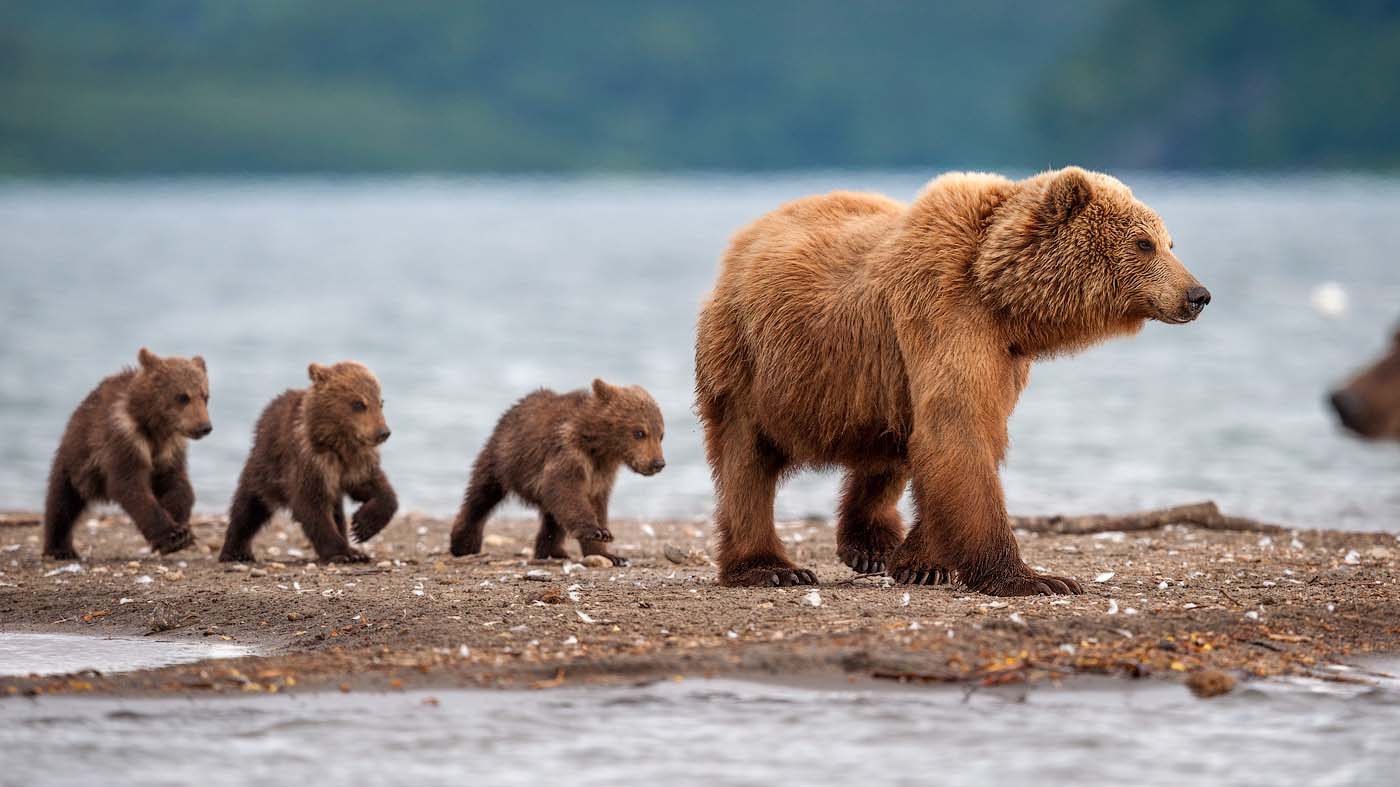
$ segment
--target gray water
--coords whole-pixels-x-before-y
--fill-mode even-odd
[[[692,680],[639,687],[495,692],[466,691],[187,699],[120,699],[58,697],[0,702],[0,750],[6,753],[0,785],[320,784],[639,785],[1049,784],[1216,785],[1389,785],[1400,763],[1400,694],[1389,688],[1340,687],[1315,682],[1257,683],[1213,701],[1196,700],[1179,685],[1126,681],[1081,682],[1073,688],[996,691],[878,687],[805,688],[724,680]]]
[[[191,468],[202,511],[225,508],[260,409],[276,392],[305,384],[306,363],[361,358],[381,376],[393,432],[383,458],[406,509],[449,514],[459,498],[470,462],[501,410],[533,387],[578,388],[596,376],[648,386],[667,416],[668,470],[653,479],[624,475],[614,496],[615,514],[651,518],[704,516],[711,507],[711,489],[692,406],[693,319],[730,232],[786,199],[836,188],[876,189],[907,200],[924,176],[832,173],[789,176],[502,180],[280,180],[0,185],[0,508],[39,508],[48,462],[71,409],[100,378],[131,362],[143,343],[160,353],[205,355],[211,371],[215,433],[191,449]],[[1324,391],[1382,348],[1400,310],[1400,181],[1342,177],[1262,180],[1128,176],[1124,179],[1166,218],[1180,256],[1212,290],[1215,299],[1198,323],[1182,327],[1151,325],[1138,336],[1038,366],[1011,425],[1013,445],[1004,476],[1011,509],[1029,513],[1111,511],[1213,498],[1231,512],[1301,525],[1375,529],[1400,527],[1400,450],[1358,443],[1342,435],[1322,406]],[[836,479],[809,472],[789,483],[778,502],[784,517],[832,511]],[[1351,297],[1348,313],[1331,319],[1308,305],[1314,286],[1337,281]]]

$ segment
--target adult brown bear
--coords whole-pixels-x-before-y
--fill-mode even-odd
[[[838,555],[856,571],[889,570],[897,582],[931,584],[956,578],[972,589],[998,596],[1079,592],[1075,580],[1034,573],[1022,560],[1006,514],[998,470],[1007,446],[1007,422],[1035,359],[1077,350],[1109,337],[1135,333],[1147,319],[1186,324],[1198,315],[1211,296],[1171,253],[1172,241],[1160,218],[1114,178],[1072,167],[1015,182],[993,174],[955,173],[936,178],[909,207],[883,196],[842,192],[790,202],[738,232],[726,253],[715,288],[700,312],[697,340],[697,396],[717,497],[716,523],[721,582],[727,585],[814,584],[815,574],[792,564],[774,530],[772,509],[777,485],[783,474],[800,467],[844,466],[846,472],[837,528]],[[916,520],[906,538],[895,504],[912,478]]]

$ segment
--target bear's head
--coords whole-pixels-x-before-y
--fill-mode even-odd
[[[360,362],[347,361],[328,366],[311,363],[307,371],[312,384],[307,393],[304,405],[304,417],[309,436],[315,445],[345,454],[353,454],[372,449],[386,441],[391,434],[385,419],[380,385],[374,374]]]
[[[1400,330],[1396,331],[1387,354],[1355,376],[1348,384],[1331,395],[1331,403],[1343,425],[1360,436],[1370,439],[1400,440]]]
[[[160,357],[143,347],[138,352],[139,366],[131,380],[127,393],[128,412],[147,434],[160,439],[176,435],[198,440],[213,431],[208,409],[209,389],[206,365],[202,357]]]
[[[1023,180],[992,217],[972,270],[975,289],[1001,316],[1013,344],[1032,355],[1072,350],[1116,334],[1135,333],[1147,318],[1177,325],[1194,320],[1210,300],[1210,294],[1174,255],[1172,239],[1159,216],[1116,179],[1072,166]]]
[[[595,452],[623,461],[634,472],[647,476],[656,474],[666,466],[661,444],[664,436],[664,423],[659,407],[647,391],[639,386],[615,386],[596,378],[592,384],[592,393],[589,423],[584,430],[587,439]]]

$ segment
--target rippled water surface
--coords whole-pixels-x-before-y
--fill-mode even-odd
[[[459,499],[470,462],[500,411],[534,386],[579,387],[595,376],[648,386],[668,418],[668,469],[653,479],[624,476],[613,499],[616,514],[657,518],[705,515],[711,492],[691,403],[694,317],[730,232],[784,200],[836,188],[874,189],[909,199],[923,177],[835,173],[791,176],[502,181],[498,180],[264,181],[0,186],[0,468],[0,508],[38,508],[49,458],[70,411],[99,378],[134,360],[143,343],[162,353],[203,353],[211,368],[215,433],[191,449],[199,509],[225,508],[261,407],[283,388],[304,385],[306,363],[358,357],[376,370],[383,382],[393,436],[383,454],[405,508],[448,514]],[[1185,327],[1149,326],[1141,335],[1038,367],[1011,425],[1013,445],[1005,475],[1009,502],[1017,512],[1118,510],[1213,497],[1230,511],[1304,525],[1362,528],[1400,528],[1400,450],[1357,443],[1341,435],[1321,406],[1324,390],[1381,348],[1400,311],[1400,182],[1368,179],[1174,179],[1126,176],[1127,182],[1165,217],[1179,254],[1211,289],[1215,299],[1199,322]],[[803,474],[788,485],[778,503],[784,516],[831,512],[835,477]],[[1337,281],[1351,297],[1348,313],[1333,320],[1309,307],[1310,292],[1323,281]]]
[[[446,691],[437,693],[322,695],[244,698],[118,700],[68,697],[0,701],[0,749],[8,755],[0,779],[4,785],[83,784],[335,784],[806,785],[883,784],[1386,785],[1400,767],[1400,696],[1392,689],[1303,684],[1260,684],[1211,701],[1196,700],[1178,685],[1108,681],[1061,689],[1001,692],[873,687],[813,689],[729,681],[689,681],[640,687],[519,692]]]

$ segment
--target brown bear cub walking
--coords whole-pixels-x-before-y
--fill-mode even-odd
[[[243,470],[230,508],[230,521],[220,561],[253,562],[251,541],[277,508],[286,507],[301,525],[321,561],[358,562],[369,560],[367,555],[350,544],[342,498],[346,495],[361,505],[352,517],[352,530],[357,541],[365,542],[387,526],[398,506],[395,493],[380,465],[377,447],[391,436],[384,417],[379,382],[367,367],[355,362],[342,362],[329,367],[310,364],[311,388],[285,391],[267,406],[257,422],[253,447]]]
[[[1071,167],[1016,181],[990,174],[954,173],[937,178],[908,206],[879,195],[839,192],[790,202],[744,228],[733,238],[697,328],[696,397],[715,485],[720,582],[729,585],[808,584],[817,578],[789,560],[773,525],[774,496],[779,480],[798,468],[841,466],[846,472],[836,533],[839,558],[858,572],[887,570],[898,583],[925,584],[957,579],[973,590],[999,595],[1079,593],[1074,579],[1039,574],[1023,562],[1007,516],[998,471],[1008,445],[1007,423],[1035,360],[1073,352],[1111,337],[1135,333],[1149,319],[1177,325],[1193,321],[1211,296],[1173,254],[1171,236],[1158,215],[1115,178]],[[911,482],[916,519],[906,537],[896,503]]]
[[[513,493],[541,512],[534,552],[535,558],[568,558],[563,543],[567,534],[578,539],[584,555],[602,555],[617,565],[627,565],[626,559],[608,552],[605,545],[614,539],[607,527],[609,497],[620,463],[645,476],[657,474],[665,465],[661,445],[665,430],[662,415],[653,398],[640,386],[613,386],[595,379],[590,392],[581,390],[560,394],[542,388],[520,400],[502,416],[476,461],[451,534],[451,554],[458,556],[480,553],[485,520],[507,494]]]
[[[1346,385],[1331,394],[1330,401],[1343,425],[1357,435],[1369,439],[1400,440],[1400,330],[1396,330],[1387,353],[1360,372]]]
[[[106,378],[85,398],[70,418],[51,468],[44,518],[44,556],[61,559],[78,559],[71,536],[75,522],[91,502],[112,500],[126,511],[155,552],[170,553],[194,544],[188,524],[195,497],[186,469],[186,439],[199,439],[212,431],[208,410],[209,388],[205,361],[201,358],[158,357],[142,347],[138,354],[139,366]]]

